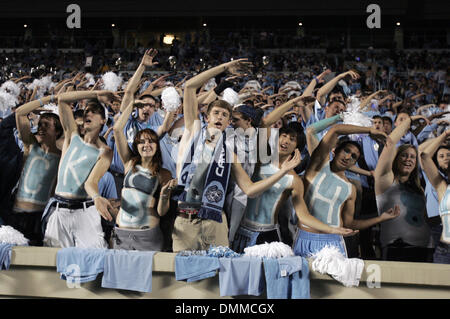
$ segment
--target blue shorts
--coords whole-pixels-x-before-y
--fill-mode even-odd
[[[333,234],[319,234],[308,232],[298,228],[297,231],[294,242],[293,247],[294,254],[300,256],[305,257],[309,257],[314,254],[318,252],[323,248],[327,246],[334,246],[338,248],[345,257],[347,257],[345,243],[341,235]]]

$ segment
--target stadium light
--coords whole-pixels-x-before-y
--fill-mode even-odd
[[[171,45],[174,39],[174,35],[165,35],[163,39],[163,43],[170,45]]]

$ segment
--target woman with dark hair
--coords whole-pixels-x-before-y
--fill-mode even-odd
[[[424,192],[420,184],[418,162],[418,151],[412,144],[403,144],[397,148],[396,145],[410,128],[412,121],[417,118],[407,116],[390,135],[381,154],[374,174],[375,182],[375,193],[379,213],[399,204],[400,209],[400,217],[384,222],[380,229],[380,239],[382,251],[382,259],[387,260],[400,261],[427,262],[432,244],[429,227],[426,222],[426,209]]]
[[[171,173],[162,167],[162,156],[157,133],[150,129],[142,129],[136,134],[130,151],[124,132],[125,125],[136,103],[132,101],[126,107],[114,126],[114,135],[118,152],[124,164],[125,171],[124,183],[121,195],[121,207],[116,219],[116,225],[113,238],[113,247],[117,249],[161,251],[163,247],[164,241],[162,232],[159,225],[160,217],[166,214],[170,205],[170,194],[176,183],[176,179],[171,179]]]
[[[436,227],[440,232],[433,258],[433,263],[441,263],[450,264],[450,207],[448,182],[449,170],[449,156],[450,151],[447,145],[442,145],[450,135],[450,131],[446,131],[436,138],[430,140],[421,152],[421,163],[431,185],[437,194],[439,202],[438,211],[442,224]]]

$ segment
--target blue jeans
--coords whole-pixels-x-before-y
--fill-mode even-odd
[[[445,243],[439,242],[435,249],[433,257],[433,263],[446,264],[450,264],[450,245]]]

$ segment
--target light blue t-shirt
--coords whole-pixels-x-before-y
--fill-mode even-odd
[[[141,292],[152,292],[152,273],[153,259],[155,252],[151,251],[121,250],[110,249],[105,257],[104,264],[104,270],[101,287],[105,288],[122,289]]]
[[[250,295],[259,296],[263,291],[264,286],[263,277],[262,257],[252,257],[242,256],[244,257],[232,258],[219,258],[220,266],[219,276],[220,296],[227,296]]]

